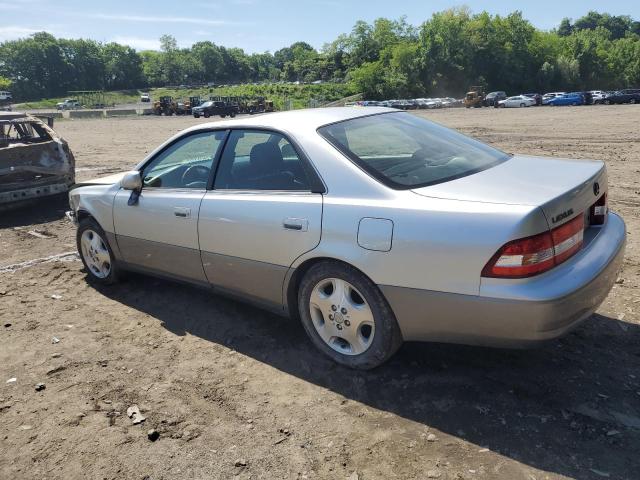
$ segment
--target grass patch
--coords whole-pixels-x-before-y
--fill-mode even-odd
[[[294,109],[316,106],[343,98],[357,93],[351,84],[338,84],[328,83],[317,85],[265,84],[261,85],[241,85],[211,88],[182,89],[170,88],[154,88],[148,89],[105,92],[105,102],[108,106],[121,104],[138,103],[142,92],[149,92],[153,101],[162,96],[168,95],[178,100],[186,99],[191,96],[199,96],[204,100],[208,100],[210,96],[223,96],[250,97],[261,96],[273,101],[276,110],[282,110],[289,104]],[[71,97],[67,96],[27,102],[15,105],[15,109],[55,109],[57,103]]]

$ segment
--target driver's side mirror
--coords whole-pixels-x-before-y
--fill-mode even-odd
[[[120,182],[120,186],[126,190],[138,191],[139,192],[142,188],[142,179],[139,171],[130,171],[125,174],[122,178]]]

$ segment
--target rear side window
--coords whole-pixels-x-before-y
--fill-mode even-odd
[[[214,189],[253,190],[260,190],[309,191],[311,188],[305,165],[290,142],[281,134],[273,132],[257,130],[233,130],[230,135],[224,150],[214,184]]]
[[[408,189],[426,186],[444,182],[472,174],[492,167],[508,159],[510,155],[444,127],[407,113],[387,113],[353,119],[321,127],[317,132],[363,169],[384,184],[396,189]]]

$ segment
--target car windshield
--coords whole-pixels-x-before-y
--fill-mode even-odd
[[[509,158],[508,154],[444,127],[408,113],[401,112],[372,115],[344,121],[322,127],[317,131],[328,141],[368,173],[386,185],[396,189],[409,189],[441,183],[482,171],[498,164]]]
[[[212,105],[213,103],[212,101],[208,101],[204,103],[200,106],[204,107],[207,107]]]

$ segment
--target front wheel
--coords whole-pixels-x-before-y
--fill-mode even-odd
[[[76,238],[77,246],[81,259],[88,274],[90,280],[100,284],[107,285],[118,282],[120,272],[115,260],[115,257],[110,247],[103,230],[95,220],[91,218],[86,218],[81,221],[78,227]]]
[[[298,292],[298,307],[302,323],[313,344],[322,352],[337,363],[353,368],[366,370],[377,367],[386,361],[395,353],[402,343],[402,336],[393,312],[376,285],[353,267],[335,262],[321,262],[311,267],[302,280]]]

